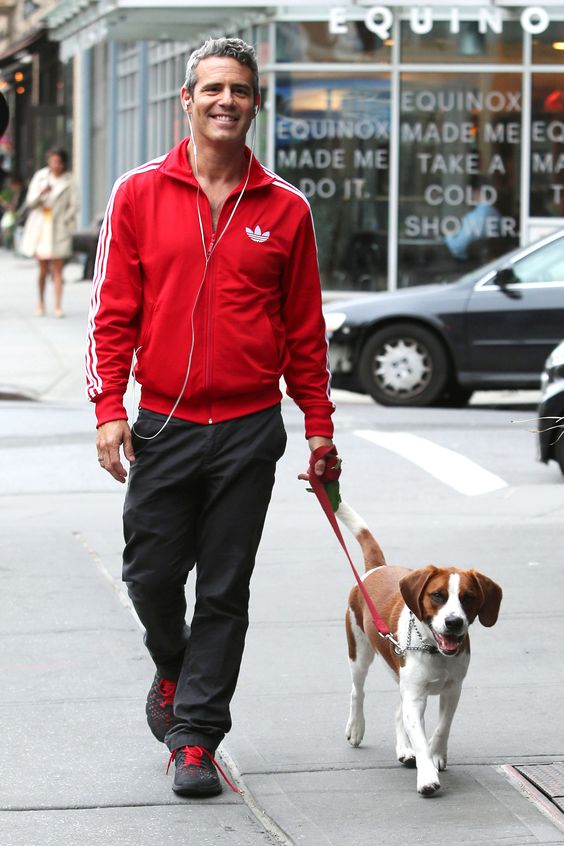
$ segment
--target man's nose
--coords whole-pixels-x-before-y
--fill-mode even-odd
[[[234,102],[234,96],[231,88],[226,86],[222,91],[220,101],[224,105],[231,106]]]

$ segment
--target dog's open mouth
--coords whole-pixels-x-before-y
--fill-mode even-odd
[[[432,628],[433,634],[440,652],[446,655],[453,655],[457,653],[461,645],[465,635],[457,635],[441,634]]]

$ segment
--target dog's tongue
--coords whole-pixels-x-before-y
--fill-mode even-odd
[[[434,635],[438,645],[441,650],[446,653],[452,653],[457,651],[460,644],[460,640],[458,637],[441,634],[434,632]]]

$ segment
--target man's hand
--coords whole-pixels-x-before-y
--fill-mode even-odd
[[[96,448],[100,465],[118,481],[124,483],[127,476],[127,472],[121,463],[120,454],[120,447],[123,446],[124,455],[128,462],[132,463],[135,459],[132,443],[131,430],[126,420],[121,420],[110,421],[98,427],[96,439]]]
[[[319,436],[310,437],[308,441],[311,452],[322,446],[332,447],[333,443],[332,439]],[[314,471],[317,476],[322,476],[325,471],[326,462],[324,458],[315,462]]]
[[[332,447],[333,443],[332,439],[319,436],[315,436],[308,439],[310,450],[312,452],[319,447],[323,446]],[[321,459],[316,462],[314,469],[316,475],[320,476],[324,475],[326,463],[325,459]],[[308,481],[308,477],[307,473],[302,473],[298,475],[298,479]]]

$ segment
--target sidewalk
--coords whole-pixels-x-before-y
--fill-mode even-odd
[[[342,602],[351,580],[345,570],[326,568],[327,548],[317,549],[306,521],[296,514],[294,469],[303,459],[303,439],[292,436],[277,484],[253,588],[252,619],[244,665],[233,707],[234,728],[224,744],[223,757],[245,793],[242,799],[228,789],[212,800],[191,801],[175,798],[165,772],[168,755],[146,730],[143,705],[153,670],[120,581],[122,488],[96,466],[92,410],[83,398],[82,361],[90,285],[79,280],[80,267],[68,266],[63,319],[35,318],[35,264],[0,250],[0,399],[0,528],[2,587],[0,598],[0,665],[3,682],[0,740],[0,846],[171,846],[175,844],[350,846],[452,846],[460,842],[490,846],[564,846],[564,829],[513,786],[502,766],[548,763],[555,749],[563,761],[562,716],[550,705],[561,698],[562,670],[539,650],[543,692],[530,690],[514,660],[513,645],[519,638],[522,621],[507,617],[497,638],[478,627],[472,631],[477,655],[456,721],[455,753],[436,799],[423,800],[415,793],[415,775],[394,763],[391,716],[398,696],[395,684],[382,672],[373,672],[368,689],[372,721],[365,745],[354,751],[343,739],[350,683],[343,652]],[[512,707],[514,748],[496,738],[483,707],[506,713],[508,697],[522,697],[521,708]],[[286,551],[289,533],[294,547],[307,550],[308,561],[289,560]],[[299,416],[289,403],[285,411],[291,432],[300,430]],[[292,606],[278,606],[290,583],[294,585]],[[325,581],[323,609],[314,605],[321,578]]]

